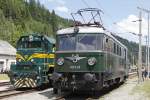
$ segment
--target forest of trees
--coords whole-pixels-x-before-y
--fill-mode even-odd
[[[57,15],[56,15],[54,10],[51,12],[42,5],[40,4],[39,0],[0,0],[0,39],[5,40],[6,40],[14,46],[15,46],[16,42],[16,41],[20,36],[32,33],[32,32],[36,32],[47,35],[53,37],[54,37],[56,32],[58,28],[66,27],[70,25],[71,25],[71,21],[60,17]]]

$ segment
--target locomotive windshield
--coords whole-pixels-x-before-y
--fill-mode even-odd
[[[66,35],[67,36],[63,36],[59,37],[59,50],[75,50],[75,37]]]
[[[102,48],[102,35],[98,34],[78,34],[76,35],[64,35],[58,36],[58,50],[63,51],[68,51],[75,50],[80,51],[85,50],[83,51],[88,50],[98,50]]]
[[[83,36],[85,35],[80,35],[79,37],[78,35],[78,40],[76,46],[77,50],[96,50],[96,40],[97,40],[95,35],[89,35]]]
[[[19,43],[18,48],[41,48],[41,42],[40,41],[36,41],[28,42],[30,41],[25,41],[21,43]]]

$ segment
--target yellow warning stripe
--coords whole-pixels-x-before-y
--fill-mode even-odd
[[[36,85],[35,81],[31,78],[24,78],[22,79],[23,78],[16,80],[16,83],[15,81],[14,85],[16,88],[27,87],[33,87],[31,88],[36,87]]]
[[[42,54],[36,53],[34,54],[33,54],[29,57],[27,61],[28,61],[34,58],[54,58],[54,54]]]
[[[48,67],[54,67],[54,64],[48,64]]]
[[[35,53],[28,57],[27,58],[22,56],[23,55],[21,55],[17,53],[16,55],[16,59],[20,59],[24,61],[28,61],[34,58],[55,58],[55,55],[53,54],[47,54],[39,53]],[[26,56],[26,55],[25,54],[25,56]]]
[[[24,61],[26,60],[22,57],[23,56],[17,53],[16,56],[17,61],[19,59],[20,59]]]

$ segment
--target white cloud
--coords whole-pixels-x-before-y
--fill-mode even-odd
[[[54,0],[46,0],[50,2],[56,1]]]
[[[46,0],[50,3],[56,3],[57,5],[56,4],[55,10],[61,12],[66,13],[70,10],[66,7],[65,3],[66,4],[65,0]]]
[[[64,5],[65,3],[65,1],[63,0],[46,0],[50,2],[55,2],[61,5]]]
[[[139,32],[139,21],[137,20],[139,20],[138,16],[134,15],[129,15],[128,17],[116,23],[117,24],[116,27],[116,31],[120,33],[119,35],[118,33],[118,35],[127,39],[131,41],[138,42],[139,40],[138,41],[138,36],[134,35],[128,32],[130,32],[138,34]],[[144,40],[145,42],[144,36],[147,35],[147,20],[143,18],[142,19],[142,31],[143,41],[141,42],[145,43]],[[137,21],[135,22],[132,21]]]
[[[65,12],[66,13],[70,10],[65,6],[60,6],[56,7],[56,10],[60,12]]]
[[[133,15],[129,15],[128,18],[124,19],[119,22],[116,23],[118,27],[117,28],[118,31],[121,32],[130,32],[137,33],[138,35],[139,31],[139,20],[138,22],[139,18],[137,16]],[[142,35],[146,35],[147,33],[147,19],[146,21],[143,17],[142,20]],[[132,22],[135,21],[137,22]]]

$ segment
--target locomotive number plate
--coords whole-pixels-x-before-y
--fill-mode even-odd
[[[70,66],[70,69],[80,69],[80,66]]]
[[[29,70],[31,68],[29,66],[25,66],[24,69],[25,70]]]

